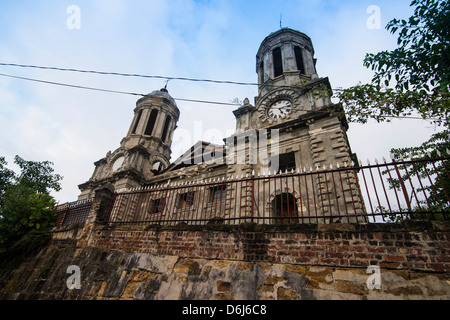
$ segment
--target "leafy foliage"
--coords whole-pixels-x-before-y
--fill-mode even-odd
[[[0,157],[0,253],[18,249],[45,238],[48,234],[49,227],[54,226],[55,216],[52,209],[55,205],[55,200],[49,194],[51,189],[58,191],[61,189],[60,182],[63,178],[59,175],[53,173],[52,163],[47,161],[41,162],[26,161],[18,156],[16,156],[14,161],[22,171],[18,175],[6,167],[7,163],[4,157]]]
[[[430,212],[450,212],[450,162],[447,158],[440,161],[435,162],[432,166],[426,162],[421,165],[408,165],[408,173],[401,178],[404,182],[416,175],[421,181],[430,181],[429,184],[416,188],[415,192],[419,194],[426,194],[426,200],[422,200],[421,204],[411,210],[416,212],[415,217],[420,217],[421,210],[420,205],[426,208]],[[450,149],[450,132],[447,130],[434,134],[428,141],[417,147],[393,149],[391,151],[394,156],[397,160],[403,158],[412,157],[412,155],[417,155],[422,159],[436,159],[441,158],[443,154],[447,154]],[[400,189],[399,181],[394,179],[392,186]]]
[[[418,114],[425,119],[434,118],[435,122],[448,127],[450,123],[449,116],[450,104],[449,99],[450,77],[450,27],[450,2],[446,0],[413,0],[411,6],[415,7],[414,14],[407,20],[392,19],[385,28],[393,34],[398,33],[397,48],[392,51],[383,51],[376,54],[367,54],[364,60],[364,66],[373,70],[375,74],[370,84],[362,84],[338,91],[337,96],[343,104],[350,121],[364,123],[370,119],[374,119],[379,122],[390,121],[390,117],[410,116],[413,112]]]
[[[340,101],[350,122],[366,123],[370,118],[380,122],[389,122],[394,117],[405,117],[416,115],[443,127],[444,131],[433,134],[423,145],[390,150],[397,160],[408,158],[410,154],[420,154],[422,158],[440,158],[440,155],[449,155],[450,143],[450,98],[450,2],[446,0],[413,0],[410,5],[415,8],[412,16],[406,20],[394,19],[387,24],[386,29],[392,34],[398,34],[397,43],[398,47],[392,51],[383,51],[376,54],[367,54],[364,60],[364,66],[373,70],[374,74],[371,83],[358,85],[342,90],[338,90],[336,96]],[[408,173],[396,180],[389,182],[394,189],[401,190],[401,180],[406,181],[412,177],[430,180],[430,185],[418,187],[413,191],[424,195],[427,209],[436,218],[435,212],[449,211],[450,176],[448,172],[450,165],[449,161],[444,159],[434,170],[434,174],[429,177],[426,165],[414,168],[411,164],[407,169]],[[410,218],[421,217],[420,199],[414,207],[409,206]]]

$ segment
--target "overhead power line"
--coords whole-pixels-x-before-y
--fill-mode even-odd
[[[112,90],[103,89],[77,85],[68,84],[57,82],[43,80],[31,78],[16,76],[0,73],[0,76],[24,80],[42,83],[55,85],[68,87],[82,89],[98,91],[112,93],[125,94],[139,96],[144,96],[144,95],[137,93]]]
[[[169,80],[174,80],[174,79],[190,81],[202,81],[218,83],[225,83],[241,85],[259,85],[257,84],[245,83],[241,82],[223,81],[202,79],[184,78],[180,78],[157,76],[136,75],[130,74],[114,73],[73,69],[69,69],[49,67],[26,65],[10,64],[0,63],[0,65],[9,66],[28,67],[33,68],[80,72],[87,73],[91,73],[115,75],[127,76],[131,77],[133,76],[149,78],[157,78]],[[73,88],[89,90],[110,93],[123,94],[127,95],[140,96],[142,97],[148,95],[146,94],[106,89],[70,84],[39,79],[23,77],[0,73],[0,76],[41,83]],[[227,105],[237,107],[241,107],[241,104],[211,101],[195,99],[173,98],[173,100],[197,103],[220,105]],[[409,119],[415,120],[436,121],[440,120],[433,118],[425,119],[421,117],[405,116],[382,116],[386,118]],[[327,112],[329,111],[309,110],[304,109],[299,111],[314,112]],[[347,115],[357,115],[356,113],[342,112]]]
[[[133,92],[129,92],[114,90],[105,89],[76,85],[58,82],[44,80],[32,78],[23,77],[0,73],[0,76],[35,82],[55,85],[73,88],[89,90],[96,91],[111,93],[123,94],[136,96],[140,96],[142,97],[148,95],[146,94],[137,93]],[[172,98],[175,100],[180,101],[200,103],[220,105],[229,105],[237,107],[241,106],[240,104],[221,102],[201,100],[177,98]]]
[[[197,82],[206,82],[224,84],[229,84],[249,86],[257,86],[257,83],[243,82],[227,81],[221,80],[203,79],[199,79],[183,77],[175,77],[156,75],[150,75],[134,74],[126,73],[110,72],[91,70],[83,70],[71,68],[64,68],[44,66],[28,65],[17,64],[5,63],[0,63],[1,66],[8,66],[25,68],[29,68],[49,70],[53,70],[70,72],[85,73],[107,75],[121,76],[126,77],[134,77],[155,79],[174,80],[188,81]]]

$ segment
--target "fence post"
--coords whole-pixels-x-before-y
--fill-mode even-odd
[[[112,186],[107,185],[101,189],[95,192],[92,206],[87,219],[83,228],[82,234],[78,242],[78,246],[88,246],[92,239],[92,235],[94,231],[96,224],[100,224],[104,222],[112,201],[114,196],[114,192]]]
[[[411,205],[409,199],[408,193],[405,185],[404,184],[402,177],[396,164],[395,165],[395,160],[393,160],[394,167],[398,177],[404,196],[406,202],[408,207],[408,212],[411,213],[412,211]]]

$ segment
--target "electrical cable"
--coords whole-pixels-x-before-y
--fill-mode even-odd
[[[0,76],[36,82],[40,83],[49,84],[67,87],[97,91],[111,93],[124,94],[143,97],[147,95],[138,93],[121,91],[104,89],[84,86],[68,84],[64,83],[49,81],[39,79],[31,78],[16,76],[0,73]],[[173,98],[175,100],[188,102],[203,103],[207,104],[224,105],[229,105],[239,107],[243,105],[233,103],[219,102],[214,101],[198,100],[193,99]]]
[[[36,82],[61,86],[74,88],[118,94],[124,94],[143,97],[147,95],[138,93],[104,89],[70,84],[63,83],[31,78],[23,77],[0,73],[0,76]],[[161,76],[150,76],[126,74],[112,73],[108,73],[93,71],[89,71],[73,69],[65,69],[50,67],[29,66],[23,65],[8,64],[0,63],[0,65],[9,65],[25,67],[33,67],[43,69],[48,69],[68,71],[72,71],[103,74],[148,77],[159,77]],[[241,104],[192,99],[174,98],[174,100],[181,101],[199,103],[219,105],[228,105],[238,107],[242,107]],[[221,83],[244,84],[239,82],[207,80],[184,78],[172,78],[160,77],[169,80],[177,79],[181,79],[189,81],[206,81],[210,82]],[[440,120],[433,118],[425,119],[421,117],[401,116],[382,116],[386,118],[409,119],[415,120],[436,121]],[[328,112],[330,111],[314,110],[305,110],[300,110],[300,111],[311,112]],[[351,115],[358,115],[355,113],[344,112],[344,114]],[[245,84],[250,86],[250,83]]]
[[[151,78],[155,79],[176,80],[186,81],[201,82],[205,82],[225,84],[229,84],[249,86],[257,86],[257,83],[241,82],[229,81],[206,79],[200,79],[181,77],[171,77],[156,75],[151,75],[133,74],[125,73],[109,72],[90,70],[83,70],[71,68],[63,68],[43,66],[29,65],[16,64],[6,63],[0,63],[1,66],[9,66],[25,68],[31,68],[49,70],[65,71],[70,72],[87,73],[105,75],[109,75],[129,77]]]
[[[24,80],[42,83],[55,85],[68,87],[82,89],[98,91],[112,93],[126,94],[130,95],[139,96],[144,96],[144,95],[137,93],[112,90],[103,89],[90,87],[75,85],[56,82],[37,79],[23,77],[10,75],[6,74],[0,73],[0,76]]]

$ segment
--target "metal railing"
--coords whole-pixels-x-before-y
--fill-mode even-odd
[[[93,199],[89,199],[85,200],[79,201],[63,204],[55,207],[54,211],[56,214],[56,226],[66,226],[84,223],[87,218],[93,202]]]
[[[448,169],[450,158],[413,160],[387,163],[387,162],[356,166],[344,165],[325,168],[305,169],[275,174],[262,173],[244,177],[225,177],[179,183],[175,182],[115,193],[105,219],[106,224],[238,224],[244,222],[254,222],[267,224],[316,223],[360,223],[389,221],[408,218],[449,219],[450,203],[450,175]]]
[[[360,175],[365,195],[366,205],[372,217],[377,217],[376,221],[389,221],[402,220],[410,218],[423,219],[446,220],[450,219],[450,175],[449,171],[450,157],[435,159],[416,159],[404,160],[397,162],[387,163],[385,158],[381,164],[376,160],[373,166],[368,160],[368,165],[362,168]]]

